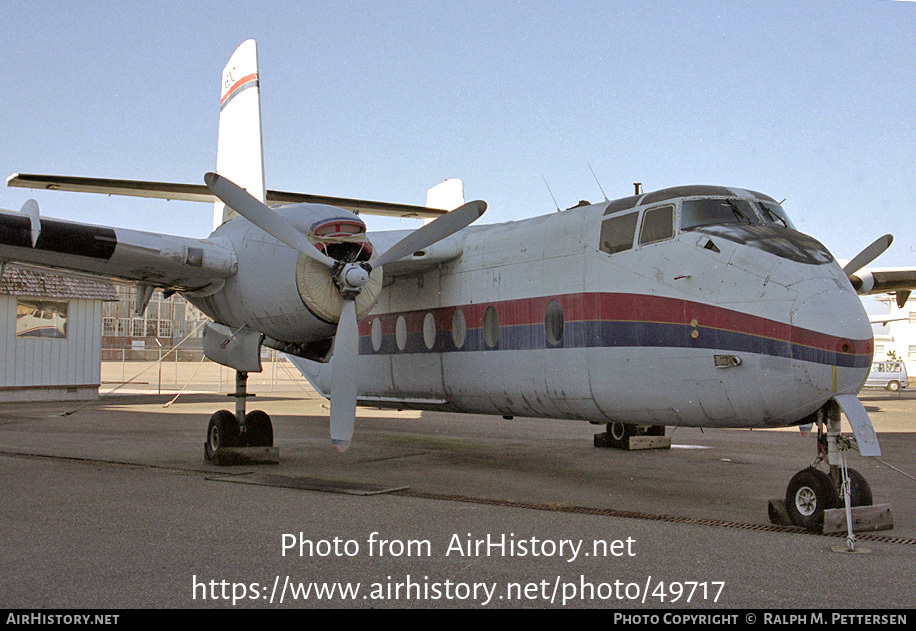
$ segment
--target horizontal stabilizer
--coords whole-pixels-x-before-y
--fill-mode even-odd
[[[29,174],[13,174],[7,178],[7,185],[11,187],[78,192],[212,203],[217,202],[217,197],[204,185],[132,180]],[[444,214],[446,210],[413,205],[269,190],[266,193],[266,205],[308,203],[329,205],[364,214],[406,218],[434,218]]]

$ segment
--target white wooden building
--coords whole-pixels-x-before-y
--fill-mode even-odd
[[[0,365],[0,401],[22,401],[88,399],[97,397],[100,381],[102,318],[103,302],[118,299],[110,282],[78,277],[63,276],[26,267],[4,264],[0,278],[0,351],[2,358]]]
[[[887,313],[889,321],[885,326],[875,325],[875,360],[883,360],[891,358],[902,359],[905,363],[912,384],[916,378],[916,295],[905,303],[902,307],[898,307],[892,297],[883,297],[878,300],[888,306],[882,311]]]

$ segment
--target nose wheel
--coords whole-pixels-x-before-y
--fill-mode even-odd
[[[785,507],[792,524],[809,530],[818,531],[823,528],[825,511],[839,508],[869,506],[873,504],[872,492],[866,480],[858,471],[846,467],[845,453],[851,446],[851,442],[840,434],[840,411],[837,403],[832,400],[817,412],[818,436],[818,455],[811,466],[795,474],[789,482],[785,496]],[[828,473],[816,467],[827,462]],[[847,522],[851,518],[847,509]]]
[[[840,504],[840,498],[838,490],[828,474],[812,467],[810,467],[795,474],[789,483],[786,492],[786,507],[793,524],[809,530],[816,530],[822,526],[825,510],[837,508]]]

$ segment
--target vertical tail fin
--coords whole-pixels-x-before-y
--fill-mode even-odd
[[[257,46],[255,40],[247,40],[238,47],[223,70],[222,77],[216,171],[245,189],[253,196],[263,202],[266,197],[257,54]],[[227,220],[238,215],[219,200],[214,207],[214,230]]]
[[[460,179],[448,179],[433,187],[428,189],[426,207],[452,211],[465,203],[463,184]]]

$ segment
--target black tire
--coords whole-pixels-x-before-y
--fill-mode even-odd
[[[273,436],[272,423],[270,417],[265,412],[258,410],[247,413],[244,420],[245,432],[245,442],[247,446],[258,447],[273,447]]]
[[[799,472],[791,479],[787,488],[785,502],[787,510],[794,524],[809,530],[817,531],[823,526],[824,510],[840,507],[840,499],[836,488],[828,474],[813,468],[808,468]]]
[[[623,441],[624,439],[636,434],[637,429],[635,425],[627,423],[615,422],[607,424],[607,432],[614,441]]]
[[[861,506],[869,506],[873,504],[873,496],[869,485],[865,479],[860,473],[853,469],[847,469],[850,483],[850,503],[852,507]],[[845,497],[841,495],[839,499],[841,503],[845,503]]]
[[[627,449],[630,436],[640,435],[642,428],[634,424],[618,422],[614,422],[606,424],[606,436],[607,446],[619,449]]]
[[[239,424],[234,414],[226,410],[220,410],[212,415],[208,425],[205,446],[205,455],[208,460],[213,460],[214,453],[221,448],[238,446],[240,441],[240,431]]]
[[[653,425],[655,426],[650,426],[645,429],[645,436],[660,436],[662,437],[666,435],[666,426],[662,425]]]
[[[890,381],[885,387],[888,391],[895,392],[899,391],[900,389],[900,383],[897,381]]]
[[[635,425],[627,423],[615,422],[607,424],[607,431],[611,444],[618,448],[625,448],[629,437],[635,435],[637,430]]]

